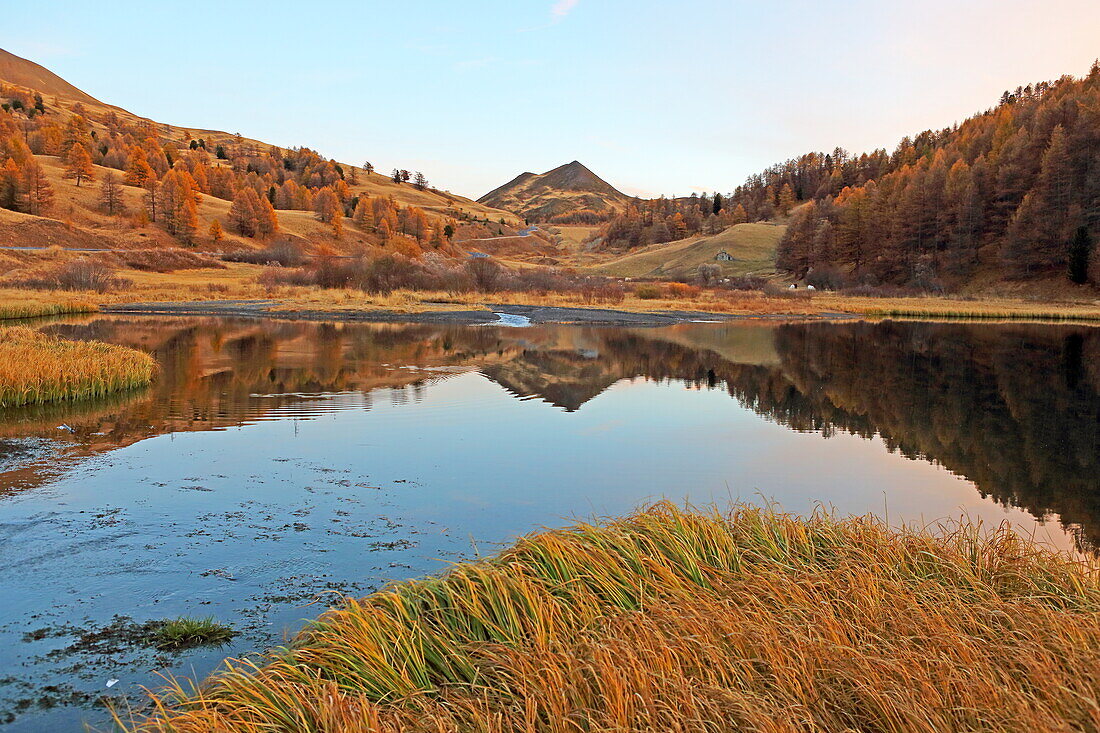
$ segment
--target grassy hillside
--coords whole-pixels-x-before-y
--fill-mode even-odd
[[[702,264],[715,264],[721,267],[723,275],[769,275],[774,273],[776,245],[787,227],[768,223],[747,223],[731,226],[717,235],[697,236],[666,243],[651,245],[593,266],[591,270],[596,273],[621,277],[672,277],[692,274]],[[736,259],[729,262],[717,262],[714,257],[723,249]]]

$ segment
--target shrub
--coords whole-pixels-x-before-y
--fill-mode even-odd
[[[701,264],[696,271],[695,279],[697,283],[704,286],[711,285],[718,281],[721,273],[721,268],[717,264]]]
[[[422,267],[410,259],[397,255],[384,255],[371,260],[358,260],[349,264],[353,284],[366,292],[380,294],[387,294],[399,289],[427,289],[422,286],[428,285],[428,278]]]
[[[634,296],[640,299],[648,300],[653,299],[658,299],[662,297],[662,290],[658,285],[650,283],[646,283],[637,286],[634,291]]]
[[[305,256],[300,246],[290,241],[283,241],[271,245],[263,249],[257,250],[246,250],[222,254],[222,259],[226,261],[256,264],[276,264],[286,267],[293,267],[300,266],[305,260]]]
[[[700,292],[700,288],[685,283],[673,282],[668,285],[668,292],[671,298],[680,298],[693,299],[699,296]]]
[[[478,257],[470,259],[465,263],[465,268],[471,279],[474,288],[481,292],[494,292],[500,289],[504,274],[503,269],[498,263],[489,258]]]
[[[92,291],[101,293],[125,289],[131,285],[131,281],[116,276],[114,268],[103,262],[86,259],[81,259],[58,265],[40,275],[30,277],[15,284],[35,289]]]
[[[807,274],[806,279],[807,285],[813,285],[814,288],[824,290],[838,290],[847,286],[850,282],[848,276],[836,267],[828,266],[820,266],[814,268]]]
[[[594,283],[588,284],[581,288],[581,294],[585,301],[589,303],[598,302],[605,303],[618,304],[622,303],[625,298],[625,290],[621,284],[611,281],[602,281]]]

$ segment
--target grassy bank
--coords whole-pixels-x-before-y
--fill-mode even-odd
[[[969,525],[936,531],[894,530],[871,518],[840,520],[822,514],[807,520],[741,506],[731,513],[685,512],[662,505],[622,520],[530,535],[492,560],[457,565],[443,577],[404,582],[326,613],[291,645],[260,662],[235,662],[195,690],[178,686],[153,698],[154,713],[129,727],[141,731],[768,731],[1096,730],[1100,722],[1100,583],[1093,569],[1034,546],[1005,528],[988,535]]]
[[[884,303],[860,303],[858,312],[874,317],[948,318],[1053,321],[1100,321],[1100,307],[1095,305],[1068,303],[1050,303],[1009,300],[981,300],[969,301],[928,297],[927,298],[891,299]]]
[[[126,347],[95,342],[81,342],[59,339],[26,327],[0,327],[0,407],[7,407],[96,398],[120,391],[146,385],[152,380],[156,370],[156,361],[148,354]]]
[[[75,299],[64,294],[10,289],[0,289],[0,320],[21,319],[94,312],[98,309],[93,300]]]

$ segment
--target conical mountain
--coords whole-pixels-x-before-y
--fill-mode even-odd
[[[574,160],[542,174],[526,172],[478,199],[479,203],[510,211],[530,221],[556,223],[589,223],[607,219],[625,206],[631,200],[578,161]]]

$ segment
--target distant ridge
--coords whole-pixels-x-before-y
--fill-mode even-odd
[[[42,66],[0,48],[0,80],[10,84],[36,90],[45,95],[53,95],[70,100],[91,104],[102,105],[97,99],[76,87]]]
[[[574,160],[542,174],[526,172],[481,197],[477,202],[510,211],[531,221],[566,223],[572,222],[591,223],[608,218],[628,204],[630,198],[616,189],[578,161]]]

